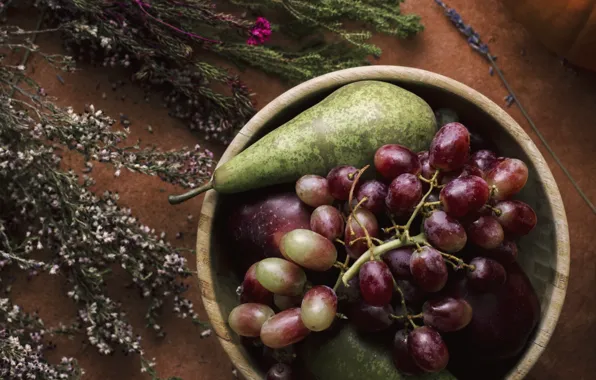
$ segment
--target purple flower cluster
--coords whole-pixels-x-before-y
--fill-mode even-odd
[[[258,17],[254,25],[250,31],[250,36],[246,43],[249,45],[259,45],[263,44],[268,41],[271,35],[271,26],[269,21],[263,17]]]

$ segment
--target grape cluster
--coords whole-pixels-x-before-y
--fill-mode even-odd
[[[436,372],[445,368],[449,361],[449,352],[441,334],[461,330],[469,324],[473,315],[472,307],[463,299],[450,297],[444,290],[451,273],[464,270],[469,286],[480,292],[494,291],[505,283],[507,275],[505,267],[516,260],[518,252],[514,239],[530,232],[536,224],[536,215],[529,205],[511,198],[523,188],[528,178],[528,169],[522,160],[499,156],[491,150],[471,151],[469,130],[457,121],[443,125],[435,136],[428,151],[415,153],[404,146],[389,144],[379,148],[374,157],[375,178],[361,180],[368,166],[360,169],[346,165],[333,168],[327,176],[305,175],[296,182],[296,193],[303,202],[314,208],[309,229],[296,229],[285,234],[280,241],[281,257],[271,257],[254,264],[246,273],[241,289],[241,303],[229,315],[229,326],[242,337],[258,337],[265,346],[275,349],[287,347],[304,339],[311,333],[327,330],[341,317],[364,332],[377,332],[397,325],[392,354],[396,368],[404,374]],[[307,280],[307,273],[330,271],[333,267],[340,272],[335,284],[313,286]],[[271,367],[267,379],[291,379],[292,370],[286,363]],[[339,304],[345,304],[342,313],[338,313]]]

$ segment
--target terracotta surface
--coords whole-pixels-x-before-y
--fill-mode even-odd
[[[596,146],[596,131],[593,120],[596,101],[596,73],[577,72],[565,67],[511,18],[497,0],[455,0],[450,2],[489,44],[508,80],[541,131],[592,201],[596,203],[596,179],[590,175],[596,168],[593,151]],[[591,242],[596,219],[536,137],[514,104],[507,110],[537,143],[548,162],[560,188],[568,215],[572,252],[571,273],[567,299],[559,324],[544,355],[529,375],[529,379],[591,379],[596,371],[596,292],[596,249]],[[143,100],[143,93],[128,81],[125,73],[99,68],[80,66],[84,70],[64,76],[65,85],[56,80],[56,72],[34,59],[28,66],[50,95],[58,97],[60,104],[73,106],[80,111],[86,103],[92,103],[117,119],[120,112],[127,114],[132,122],[132,139],[141,138],[144,143],[155,143],[166,149],[204,142],[180,123],[168,117],[157,93],[147,105]],[[487,62],[472,51],[432,0],[411,0],[403,6],[404,12],[415,12],[422,16],[426,30],[416,38],[406,41],[379,36],[373,38],[385,51],[378,63],[416,67],[440,73],[469,85],[505,107],[503,99],[507,94],[498,78],[489,76]],[[143,222],[159,230],[164,230],[174,243],[193,249],[201,197],[176,208],[168,204],[166,194],[179,190],[156,179],[124,172],[116,181],[109,168],[97,168],[91,173],[98,182],[97,190],[111,189],[120,192],[122,205],[130,207]],[[187,379],[232,379],[231,364],[214,338],[199,339],[199,329],[166,313],[161,324],[169,334],[162,341],[143,329],[136,330],[143,336],[147,356],[156,358],[158,372],[163,376],[177,376]],[[63,279],[43,276],[30,281],[18,276],[13,288],[13,298],[28,310],[37,309],[48,325],[75,317],[75,308],[66,297]],[[61,341],[53,356],[74,355],[87,372],[86,379],[143,379],[137,362],[117,353],[111,357],[100,357],[93,348],[84,346],[82,335],[72,342]],[[257,95],[256,99],[261,107],[288,88],[264,74],[247,72],[242,76]],[[142,326],[145,305],[134,292],[121,291],[126,282],[114,280],[110,289],[111,295],[121,301],[135,325]],[[193,284],[188,294],[203,317],[196,280],[190,280]],[[50,50],[58,50],[57,40],[44,37],[38,41]],[[82,159],[72,156],[66,163],[82,169]],[[128,83],[112,92],[111,83],[121,78]],[[172,238],[179,230],[185,234],[182,240]],[[147,124],[153,125],[153,134],[147,133]],[[190,221],[186,220],[188,214],[196,216]],[[189,256],[190,265],[194,267],[194,259]],[[210,145],[217,153],[223,150]],[[108,99],[100,98],[103,91]]]

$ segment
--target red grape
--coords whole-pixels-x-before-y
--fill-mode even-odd
[[[281,312],[268,319],[262,326],[260,336],[261,340],[265,346],[276,349],[285,347],[298,342],[305,338],[311,331],[304,325],[300,316],[301,312],[301,308],[293,308]]]
[[[458,252],[465,246],[467,239],[466,233],[462,225],[455,219],[446,214],[444,211],[439,210],[435,210],[424,221],[424,232],[429,242],[435,247],[443,251],[450,252]]]
[[[429,158],[431,166],[436,169],[440,169],[447,172],[459,169],[468,161],[470,148],[470,135],[466,127],[459,123],[449,123],[441,127],[433,139],[429,151]]]
[[[362,299],[359,287],[359,278],[355,276],[351,278],[348,282],[348,286],[345,286],[342,281],[337,291],[337,293],[349,303],[353,303]]]
[[[324,205],[316,208],[311,215],[310,224],[311,230],[323,236],[332,241],[341,237],[344,231],[344,220],[339,210],[334,207],[328,205]]]
[[[321,176],[315,175],[304,175],[296,182],[295,189],[296,193],[301,200],[309,206],[316,207],[323,205],[329,205],[333,203],[334,199],[330,192],[327,179]]]
[[[382,258],[389,268],[393,276],[397,280],[402,279],[407,280],[411,279],[410,264],[410,260],[415,248],[410,247],[403,247],[401,248],[395,249],[388,252],[383,255]]]
[[[427,151],[423,151],[418,153],[418,157],[421,167],[421,172],[420,174],[425,178],[429,180],[432,178],[435,173],[436,169],[435,169],[430,165],[429,158],[429,152]],[[442,177],[442,173],[438,173],[438,180],[440,181]]]
[[[301,318],[306,327],[312,331],[323,331],[330,327],[336,316],[338,300],[334,291],[327,286],[319,285],[312,288],[305,294],[301,306]]]
[[[467,229],[468,236],[473,243],[480,247],[488,250],[496,248],[503,242],[504,236],[504,232],[502,227],[494,216],[482,216],[469,225]]]
[[[256,268],[258,263],[254,263],[247,271],[244,278],[241,289],[240,303],[257,303],[269,305],[272,305],[273,301],[273,293],[268,290],[261,285],[258,281],[256,277]]]
[[[515,242],[511,240],[505,239],[499,246],[493,249],[489,250],[485,252],[486,256],[495,260],[505,266],[512,263],[516,260],[518,254],[518,250],[517,246]]]
[[[423,290],[429,292],[436,292],[442,289],[446,283],[448,278],[448,273],[446,265],[440,252],[433,248],[428,246],[424,246],[420,250],[416,250],[411,257],[410,268],[414,282]]]
[[[245,303],[234,308],[228,316],[228,322],[232,330],[241,336],[250,337],[259,337],[262,326],[265,322],[267,320],[275,314],[273,310],[269,306],[255,303]]]
[[[427,326],[416,328],[409,333],[407,341],[409,351],[413,360],[417,366],[428,372],[437,372],[442,370],[447,366],[449,359],[449,353],[447,347],[439,333],[434,329]]]
[[[456,178],[462,177],[470,175],[477,176],[483,178],[483,173],[480,169],[476,167],[471,165],[465,164],[462,169],[460,169],[450,172],[444,173],[444,174],[439,181],[439,184],[443,185],[447,184]]]
[[[393,282],[391,273],[387,265],[381,261],[368,261],[360,267],[359,276],[359,285],[361,294],[365,302],[374,306],[382,306],[391,302],[393,291]]]
[[[421,199],[422,197],[422,186],[420,180],[414,175],[409,173],[400,175],[391,182],[385,202],[388,209],[393,213],[399,215],[412,212]]]
[[[283,256],[287,259],[305,268],[316,271],[325,271],[331,268],[337,259],[337,251],[333,243],[325,237],[310,230],[304,229],[296,229],[285,234],[280,241],[280,249]]]
[[[354,213],[349,223],[346,224],[344,236],[344,241],[346,245],[346,249],[348,253],[352,258],[356,259],[368,250],[367,240],[363,239],[358,241],[353,244],[351,242],[361,237],[365,237],[364,229],[368,232],[371,237],[379,237],[379,226],[376,217],[369,210],[358,208]],[[363,225],[365,229],[361,228],[359,222]],[[352,236],[352,230],[354,233]]]
[[[383,306],[373,306],[368,304],[363,301],[359,301],[350,305],[348,312],[348,318],[351,323],[353,323],[356,328],[364,332],[375,332],[385,330],[393,324],[394,320],[390,317],[394,311],[391,305],[388,304]]]
[[[537,217],[533,209],[528,204],[515,200],[513,201],[503,201],[496,204],[495,208],[500,211],[500,215],[497,216],[497,219],[507,233],[518,236],[526,235],[537,225]]]
[[[300,306],[302,300],[302,296],[301,295],[295,296],[286,296],[275,294],[274,297],[274,305],[280,310],[285,310],[296,307]]]
[[[460,330],[468,325],[472,318],[472,309],[469,303],[463,299],[458,299],[448,297],[426,301],[423,307],[423,316],[424,324],[434,328],[442,332],[451,332]]]
[[[334,168],[328,173],[327,178],[329,189],[332,196],[336,199],[344,201],[349,199],[349,193],[357,173],[358,169],[352,166],[347,166],[339,166]]]
[[[378,172],[385,178],[390,181],[402,174],[407,173],[417,175],[421,172],[420,163],[415,153],[403,146],[396,144],[388,144],[379,148],[376,152],[374,158],[374,165]]]
[[[487,292],[496,290],[506,282],[506,272],[503,266],[495,260],[484,257],[476,257],[470,261],[470,265],[474,266],[474,270],[470,270],[467,272],[468,284],[471,288],[481,292]]]
[[[272,366],[269,370],[266,375],[266,380],[293,380],[292,369],[288,364],[282,363],[277,363]]]
[[[385,207],[385,203],[384,203],[388,190],[387,185],[377,180],[369,180],[361,184],[357,190],[355,198],[358,203],[366,196],[367,200],[363,202],[361,206],[376,214],[384,213]]]
[[[397,284],[400,289],[404,295],[405,303],[410,307],[416,308],[420,307],[427,298],[428,298],[429,294],[411,281],[407,280],[396,280]],[[401,303],[401,297],[397,297],[397,301]]]
[[[470,213],[478,210],[485,205],[489,198],[489,189],[487,184],[482,178],[475,176],[463,176],[455,179],[446,185],[441,191],[440,198],[444,211],[451,216],[456,218],[460,218]]]
[[[483,173],[483,177],[491,171],[497,163],[497,155],[493,151],[487,150],[479,150],[471,155],[469,162],[472,165],[480,169]]]
[[[306,281],[306,275],[300,267],[289,261],[278,258],[267,258],[262,260],[257,264],[256,271],[256,277],[259,283],[265,288],[275,294],[290,296],[295,296],[301,294],[304,288]]]
[[[407,331],[402,329],[397,332],[394,338],[393,345],[392,356],[393,362],[397,370],[406,375],[411,375],[422,374],[423,370],[415,364],[411,355],[408,348],[408,335]]]
[[[494,199],[499,200],[507,199],[516,194],[525,186],[528,178],[528,169],[525,163],[519,159],[511,158],[507,158],[496,165],[486,176],[488,185],[496,189],[495,193],[492,195]]]

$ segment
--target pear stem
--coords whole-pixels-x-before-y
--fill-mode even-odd
[[[213,185],[212,181],[210,181],[202,186],[201,186],[191,190],[183,194],[177,195],[170,195],[168,198],[169,203],[173,205],[179,204],[188,200],[198,195],[211,189],[213,189]]]

